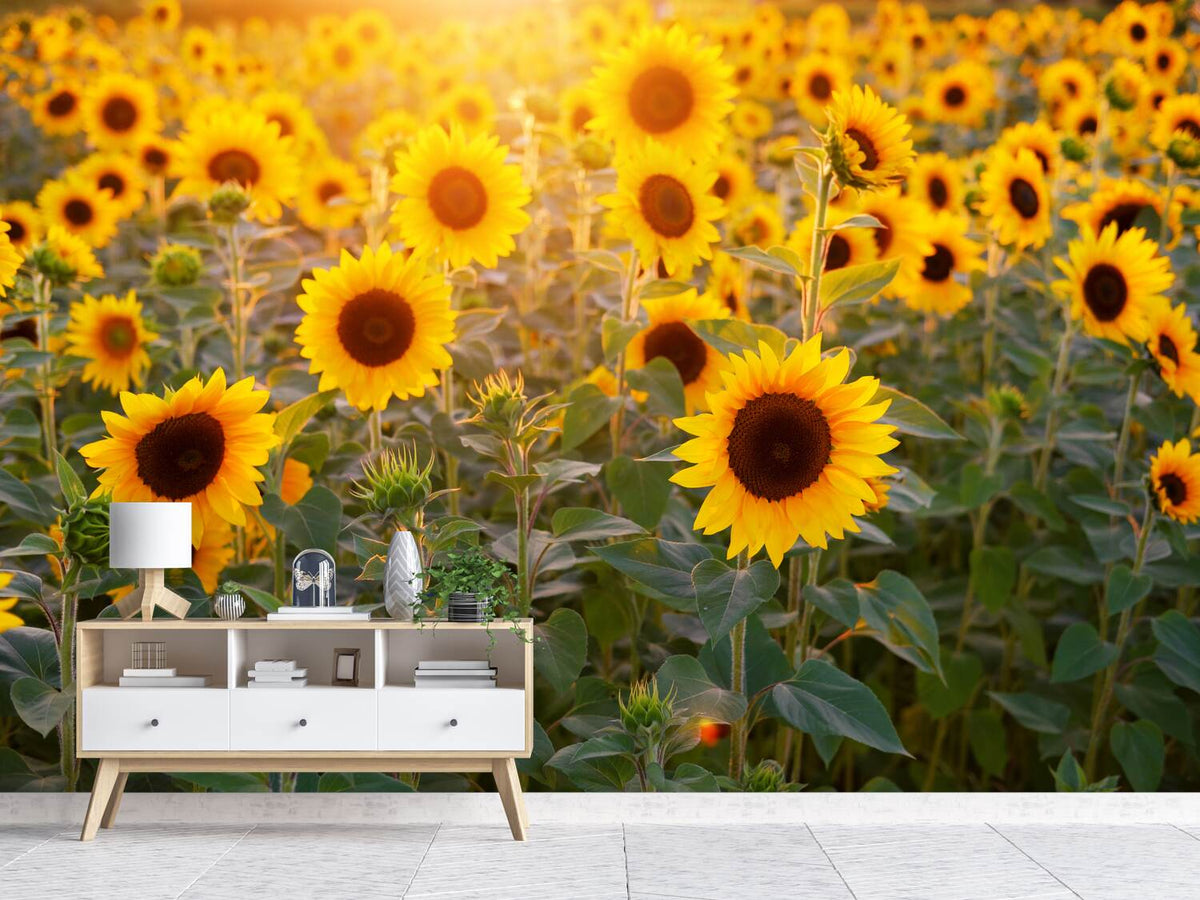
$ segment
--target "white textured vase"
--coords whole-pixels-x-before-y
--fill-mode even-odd
[[[222,620],[232,620],[240,618],[245,612],[246,604],[245,599],[239,594],[231,594],[217,593],[213,599],[213,607],[216,614]]]
[[[408,531],[398,530],[393,536],[389,545],[385,566],[383,591],[385,608],[391,617],[403,621],[413,621],[414,609],[424,585],[420,554],[414,535]]]

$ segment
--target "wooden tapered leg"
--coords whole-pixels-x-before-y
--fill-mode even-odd
[[[107,757],[100,760],[80,838],[81,842],[93,840],[109,805],[109,801],[119,775],[119,762],[117,758]]]
[[[128,778],[128,773],[119,771],[101,822],[101,828],[108,829],[112,827],[117,816]]]
[[[493,773],[514,840],[525,841],[528,824],[524,799],[514,758],[504,758],[493,760]]]

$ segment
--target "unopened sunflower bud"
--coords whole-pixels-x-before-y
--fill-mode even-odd
[[[158,286],[170,288],[186,287],[195,283],[202,269],[202,262],[199,252],[193,248],[180,245],[166,245],[160,249],[151,262],[151,269],[154,280]]]
[[[1145,73],[1137,64],[1125,59],[1117,59],[1111,72],[1104,82],[1103,87],[1106,98],[1113,109],[1124,112],[1134,108],[1145,83]]]
[[[1024,419],[1028,418],[1030,411],[1024,396],[1018,388],[1009,385],[990,388],[987,395],[987,402],[990,409],[998,419]]]
[[[511,380],[506,372],[502,371],[495,374],[487,376],[482,384],[475,383],[474,392],[467,397],[475,409],[475,414],[470,421],[498,434],[510,437],[515,436],[520,427],[521,420],[527,404],[523,376],[519,371],[515,380]]]
[[[237,222],[242,213],[249,207],[251,200],[249,196],[241,186],[235,182],[227,182],[213,192],[209,201],[209,212],[212,219],[215,223],[223,225],[231,225]]]
[[[579,165],[586,170],[594,171],[606,168],[611,164],[611,151],[604,143],[597,139],[589,137],[578,142],[574,149],[574,156]]]
[[[61,525],[64,537],[64,546],[68,553],[86,565],[102,566],[107,564],[109,548],[109,516],[110,498],[106,496],[87,500],[63,514]]]
[[[661,730],[669,723],[674,713],[674,698],[672,693],[660,698],[656,680],[648,679],[632,684],[627,699],[619,699],[620,721],[627,732],[636,733],[642,728],[652,732]]]
[[[1200,168],[1200,139],[1183,130],[1178,130],[1173,134],[1166,151],[1167,157],[1181,169],[1188,171]]]
[[[787,780],[782,766],[773,759],[765,759],[752,766],[748,766],[744,769],[741,788],[744,792],[780,792],[787,789]]]
[[[1086,143],[1078,137],[1072,135],[1064,138],[1061,143],[1061,148],[1064,158],[1070,161],[1078,163],[1084,162],[1089,157],[1089,149]]]

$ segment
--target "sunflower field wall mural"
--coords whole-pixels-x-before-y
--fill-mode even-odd
[[[94,776],[74,755],[74,623],[114,613],[137,573],[107,568],[110,501],[191,501],[193,568],[168,573],[195,618],[214,616],[213,594],[239,591],[256,617],[290,602],[289,560],[310,546],[334,554],[340,598],[381,617],[389,541],[410,530],[430,574],[478,573],[499,585],[495,622],[531,615],[536,624],[536,752],[519,766],[529,790],[640,791],[1182,790],[1200,786],[1200,350],[1194,325],[1200,276],[1200,24],[1186,3],[1035,6],[944,16],[917,3],[841,4],[537,4],[414,26],[386,7],[280,19],[208,20],[200,1],[149,0],[117,18],[77,5],[0,18],[0,372],[0,790],[77,790]],[[135,775],[141,790],[471,790],[477,775]]]

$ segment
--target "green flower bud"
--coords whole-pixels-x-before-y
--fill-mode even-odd
[[[191,247],[170,244],[161,248],[151,261],[151,269],[154,280],[158,286],[171,288],[186,287],[195,283],[202,270],[202,260],[198,251]]]
[[[85,565],[106,566],[109,552],[109,509],[111,498],[104,496],[89,499],[66,512],[62,517],[61,525],[66,551]]]
[[[611,162],[611,152],[608,146],[596,138],[586,137],[581,140],[575,145],[574,152],[575,159],[582,168],[591,171],[607,168]]]
[[[352,494],[363,502],[372,513],[383,516],[395,516],[408,524],[423,507],[431,494],[432,455],[424,466],[419,464],[415,447],[384,451],[376,460],[363,462],[364,479],[354,484]]]
[[[1173,134],[1166,151],[1167,157],[1181,169],[1188,171],[1200,168],[1200,140],[1183,130],[1179,130]]]
[[[1070,161],[1080,163],[1085,161],[1089,155],[1089,149],[1086,143],[1078,137],[1072,135],[1064,138],[1061,143],[1061,148],[1064,158]]]
[[[482,385],[475,383],[474,394],[468,394],[468,399],[475,408],[475,415],[469,420],[503,436],[515,437],[520,430],[522,416],[526,408],[527,398],[525,393],[523,376],[519,371],[514,382],[504,371],[486,377]]]
[[[626,731],[635,734],[641,729],[653,732],[662,731],[672,718],[674,713],[674,696],[672,692],[665,697],[660,697],[656,679],[646,679],[632,685],[627,698],[619,701],[620,720]]]
[[[231,225],[236,223],[243,212],[249,207],[251,200],[249,196],[237,182],[227,182],[214,191],[209,200],[209,213],[215,223],[225,225]]]
[[[755,765],[745,767],[742,778],[742,789],[747,792],[777,792],[786,791],[788,782],[782,766],[773,759],[764,759]]]
[[[41,244],[32,250],[29,257],[30,266],[41,274],[54,286],[62,287],[72,283],[76,278],[78,273],[75,267],[67,260],[61,257],[53,248],[46,244]]]
[[[1010,384],[989,389],[987,396],[987,402],[990,409],[997,418],[1004,419],[1023,419],[1028,418],[1030,411],[1023,393],[1017,388]]]

